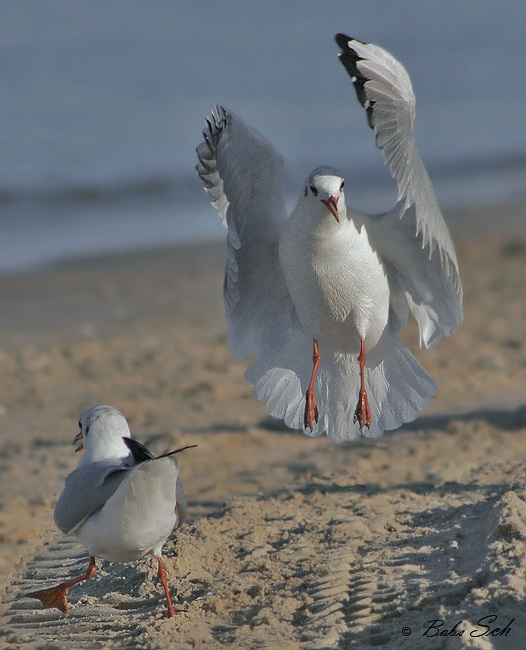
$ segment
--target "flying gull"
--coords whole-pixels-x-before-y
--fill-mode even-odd
[[[208,118],[203,142],[198,148],[198,174],[228,230],[224,297],[229,346],[239,360],[252,353],[256,358],[245,374],[259,400],[266,402],[268,411],[288,425],[316,437],[324,432],[336,441],[352,440],[361,434],[374,437],[416,418],[436,391],[436,384],[396,336],[406,324],[410,312],[419,324],[421,348],[432,349],[443,336],[451,336],[463,321],[462,291],[454,246],[416,146],[414,133],[415,99],[409,75],[403,66],[385,49],[338,34],[339,58],[348,72],[385,160],[398,186],[398,202],[389,212],[373,216],[361,214],[346,207],[343,175],[327,165],[310,173],[293,213],[288,217],[285,205],[283,159],[279,152],[261,135],[231,111],[217,106]]]

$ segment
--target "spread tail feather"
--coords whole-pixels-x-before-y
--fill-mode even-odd
[[[361,435],[372,437],[380,436],[384,431],[397,428],[405,422],[413,421],[429,403],[437,388],[435,383],[414,357],[401,343],[395,335],[389,334],[388,340],[383,343],[383,359],[373,367],[366,365],[365,381],[372,418],[371,428],[360,431],[359,424],[353,421],[360,388],[360,373],[356,355],[321,352],[321,363],[317,374],[315,390],[319,414],[318,424],[311,430],[304,430],[305,395],[312,370],[312,360],[308,352],[312,344],[308,339],[300,337],[271,354],[257,359],[246,372],[246,379],[254,384],[254,392],[257,398],[267,403],[267,409],[271,415],[283,419],[286,425],[295,429],[303,429],[308,435],[318,436],[325,432],[332,439],[339,442],[356,439]]]

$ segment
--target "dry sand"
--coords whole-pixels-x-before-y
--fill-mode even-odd
[[[465,294],[465,325],[431,352],[420,352],[414,325],[402,337],[440,386],[429,410],[415,422],[379,439],[341,445],[283,429],[254,397],[243,375],[249,362],[237,362],[227,348],[221,294],[224,247],[217,245],[136,253],[69,263],[39,274],[1,278],[0,361],[0,646],[10,648],[272,648],[289,650],[315,648],[523,648],[526,635],[526,240],[506,235],[457,242]],[[198,443],[179,458],[190,505],[190,519],[166,545],[167,565],[178,616],[169,620],[152,559],[129,565],[105,564],[92,580],[72,588],[70,615],[46,609],[23,595],[45,582],[51,585],[86,569],[86,552],[71,539],[62,539],[51,521],[54,504],[66,476],[78,463],[71,444],[80,412],[102,402],[123,410],[137,438],[159,453],[177,445]],[[479,636],[490,629],[498,636]]]

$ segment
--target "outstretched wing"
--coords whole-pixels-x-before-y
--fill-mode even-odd
[[[429,177],[417,150],[414,133],[415,99],[409,75],[403,66],[389,53],[376,45],[363,43],[338,33],[335,40],[341,49],[339,58],[351,77],[359,100],[366,110],[369,124],[376,134],[377,146],[383,151],[384,159],[397,183],[399,201],[395,209],[385,215],[364,219],[371,240],[387,267],[391,283],[394,330],[405,324],[409,308],[420,325],[422,348],[434,347],[443,335],[449,336],[462,324],[462,291],[454,246],[436,199]]]
[[[205,140],[197,149],[199,161],[196,170],[228,230],[227,245],[228,255],[224,287],[224,302],[229,335],[229,346],[237,358],[243,358],[255,350],[256,356],[279,346],[290,327],[296,327],[298,322],[279,263],[278,245],[281,229],[287,217],[284,195],[283,158],[264,137],[248,126],[236,114],[217,106],[207,119],[207,127],[204,131]]]

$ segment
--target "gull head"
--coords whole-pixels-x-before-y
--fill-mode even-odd
[[[79,462],[79,466],[92,462],[113,459],[126,458],[131,454],[122,437],[131,437],[128,424],[122,413],[113,407],[104,405],[90,408],[81,415],[79,421],[79,431],[73,442],[76,446],[75,451],[84,449],[84,453]]]
[[[321,202],[335,218],[338,223],[340,222],[340,217],[344,217],[346,213],[344,190],[344,178],[337,170],[331,167],[324,166],[318,168],[311,173],[308,178],[305,185],[304,194],[305,199],[311,202]]]

